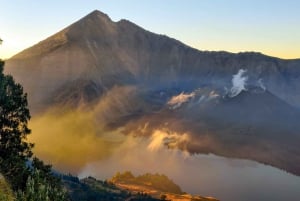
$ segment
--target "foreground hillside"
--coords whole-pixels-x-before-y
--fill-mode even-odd
[[[11,189],[1,174],[0,175],[0,201],[13,201],[14,199],[14,197]]]
[[[90,177],[79,180],[77,177],[69,176],[63,176],[62,180],[65,187],[72,201],[83,201],[81,200],[90,201],[105,201],[109,200],[116,201],[121,201],[125,200],[132,201],[158,201],[159,199],[154,198],[149,195],[142,193],[135,193],[128,190],[123,190],[119,188],[112,183],[104,181],[97,180],[94,178]]]
[[[85,178],[80,180],[76,177],[70,176],[63,176],[62,178],[64,185],[68,192],[72,201],[80,201],[84,200],[89,201],[115,200],[142,201],[156,201],[161,200],[184,201],[218,201],[214,198],[205,197],[199,196],[193,196],[182,192],[179,186],[174,183],[165,176],[156,174],[155,175],[149,174],[142,175],[135,177],[129,172],[125,172],[121,174],[118,173],[111,179],[108,181],[101,181],[91,177]]]
[[[91,177],[85,178],[80,180],[76,177],[69,175],[62,176],[63,184],[69,195],[71,201],[77,201],[115,201],[155,201],[163,200],[182,201],[218,201],[214,198],[211,198],[199,196],[194,196],[181,192],[180,188],[163,175],[152,175],[150,174],[142,175],[136,178],[129,172],[115,175],[110,181],[101,181]],[[0,174],[0,201],[11,201],[15,200],[12,192],[9,186]]]

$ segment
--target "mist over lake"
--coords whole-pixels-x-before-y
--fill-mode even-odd
[[[38,197],[33,191],[42,191],[44,186],[57,193],[54,197],[65,196],[63,201],[119,201],[126,200],[153,201],[168,200],[201,201],[278,201],[299,200],[300,193],[300,59],[293,56],[299,53],[298,21],[295,2],[259,2],[255,0],[246,2],[189,1],[185,3],[175,0],[171,3],[157,2],[130,3],[109,1],[105,2],[93,1],[84,4],[76,2],[66,6],[65,2],[55,3],[56,9],[27,5],[28,10],[39,8],[49,15],[32,12],[26,16],[27,9],[20,9],[19,4],[3,9],[4,22],[12,25],[3,27],[4,36],[0,35],[0,46],[17,54],[4,61],[0,60],[0,151],[0,181],[12,186],[12,195],[21,189],[24,197],[31,197],[28,192]],[[34,38],[35,44],[27,45],[25,50],[18,49],[16,43],[22,43],[28,38]],[[45,180],[45,184],[35,185],[36,189],[30,187],[41,177]],[[35,19],[43,23],[32,29]],[[7,52],[0,50],[0,55],[11,55]],[[189,40],[183,40],[182,35],[189,35]],[[105,5],[111,6],[107,15]],[[30,160],[33,168],[26,167]]]

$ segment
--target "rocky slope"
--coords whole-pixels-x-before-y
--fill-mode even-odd
[[[284,60],[263,55],[259,53],[245,53],[233,54],[225,52],[204,52],[191,48],[176,40],[149,32],[126,20],[114,22],[106,15],[98,11],[94,11],[82,19],[43,41],[19,53],[6,62],[6,72],[12,74],[24,87],[28,91],[30,103],[34,109],[48,101],[52,101],[54,95],[66,87],[75,86],[79,89],[76,93],[79,97],[88,92],[82,89],[97,87],[97,93],[93,95],[99,96],[105,91],[116,85],[140,85],[154,89],[159,88],[179,87],[183,90],[197,87],[204,85],[213,85],[221,87],[230,85],[231,76],[241,69],[247,70],[249,79],[247,83],[257,85],[258,79],[262,81],[269,91],[282,99],[295,106],[300,107],[300,60]]]
[[[114,22],[106,15],[98,11],[94,11],[65,29],[16,55],[7,61],[5,71],[13,75],[28,93],[29,104],[34,116],[52,107],[82,108],[95,112],[95,120],[105,124],[110,129],[125,128],[124,132],[130,133],[134,132],[138,135],[151,135],[153,129],[166,127],[174,132],[187,133],[192,140],[179,142],[172,138],[166,139],[168,147],[186,149],[191,152],[214,153],[231,157],[248,158],[272,165],[300,175],[300,149],[298,145],[300,133],[300,127],[296,120],[300,118],[300,59],[285,60],[251,52],[234,54],[226,52],[210,52],[193,49],[178,41],[165,36],[152,33],[126,20]],[[146,131],[141,132],[138,128],[142,125],[148,125]]]

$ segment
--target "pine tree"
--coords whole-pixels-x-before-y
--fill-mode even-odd
[[[10,183],[14,190],[25,188],[27,178],[30,172],[26,166],[26,162],[32,155],[31,151],[33,144],[26,142],[27,135],[30,134],[30,130],[27,126],[30,116],[27,100],[27,95],[24,93],[21,85],[16,83],[15,82],[12,76],[3,74],[4,62],[0,60],[0,171]]]

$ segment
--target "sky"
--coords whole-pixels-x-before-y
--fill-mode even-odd
[[[48,37],[81,18],[96,9],[108,14],[113,21],[118,21],[122,19],[127,19],[152,32],[164,34],[177,39],[188,45],[201,50],[238,52],[249,51],[261,52],[265,54],[282,58],[300,58],[300,0],[294,0],[178,0],[71,0],[51,0],[46,1],[28,0],[0,0],[0,37],[4,41],[0,47],[0,58],[6,59]]]

